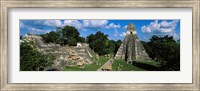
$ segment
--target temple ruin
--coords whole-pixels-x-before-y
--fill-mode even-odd
[[[43,54],[54,54],[52,55],[56,56],[56,60],[54,60],[54,65],[53,63],[52,67],[46,68],[47,70],[51,68],[61,70],[66,66],[77,66],[84,67],[84,64],[92,64],[93,62],[92,58],[95,57],[95,52],[92,51],[94,50],[91,50],[88,44],[84,43],[77,43],[77,46],[70,46],[68,47],[64,46],[60,46],[60,44],[50,43],[45,43],[41,36],[37,35],[30,34],[26,34],[25,39],[20,42],[28,41],[32,41],[36,44],[37,50]]]
[[[139,40],[139,38],[138,38],[135,25],[131,23],[131,24],[128,25],[125,38],[124,39],[124,40],[120,46],[114,58],[117,59],[122,59],[126,61],[128,63],[132,64],[132,62],[137,61],[146,60],[150,59],[143,46]]]

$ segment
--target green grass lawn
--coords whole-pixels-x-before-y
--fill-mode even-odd
[[[112,67],[113,72],[114,71],[117,71],[118,69],[119,64],[124,66],[119,68],[122,70],[123,71],[152,71],[159,70],[160,64],[159,63],[154,61],[155,60],[151,60],[143,61],[135,62],[132,64],[127,64],[124,60],[116,59],[118,60],[114,60]]]
[[[109,60],[109,58],[101,57],[100,57],[98,62],[99,62],[100,65],[96,65],[96,63],[94,62],[91,64],[85,65],[85,67],[83,68],[79,68],[78,66],[74,66],[72,67],[66,66],[64,69],[64,71],[97,71],[97,69],[99,69],[103,64]],[[95,59],[95,61],[96,61],[96,60]]]
[[[142,61],[138,62],[141,63],[154,66],[156,67],[160,67],[160,63],[153,60],[148,60],[146,61]]]
[[[127,64],[124,60],[116,59],[113,61],[112,70],[114,71],[118,71],[118,67],[119,63],[121,65],[123,65],[123,67],[120,67],[122,71],[159,71],[160,63],[153,61],[155,60],[150,60],[135,62],[132,64]],[[85,65],[85,67],[84,68],[80,68],[77,66],[70,67],[68,66],[64,66],[66,67],[62,70],[67,71],[97,71],[97,69],[99,69],[103,64],[109,60],[109,58],[101,57],[100,57],[98,62],[99,62],[100,65],[96,65],[96,62],[95,62],[91,64]],[[96,61],[95,59],[94,61]]]

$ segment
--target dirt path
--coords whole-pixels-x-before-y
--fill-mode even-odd
[[[102,71],[102,67],[103,68],[106,66],[111,65],[112,68],[112,66],[113,58],[110,59],[97,70],[98,71]]]

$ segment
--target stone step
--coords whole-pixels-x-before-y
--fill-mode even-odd
[[[122,43],[119,48],[114,58],[121,58],[122,57],[123,47],[124,44]]]

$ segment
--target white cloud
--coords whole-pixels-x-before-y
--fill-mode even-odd
[[[58,27],[62,26],[62,22],[59,20],[47,20],[46,19],[45,24],[49,26],[54,26]]]
[[[54,27],[62,27],[62,22],[59,20],[37,20],[33,22],[35,23],[33,24],[38,25],[42,25]]]
[[[121,27],[120,24],[116,24],[116,26],[114,23],[110,23],[109,25],[104,28],[112,28],[116,29]]]
[[[179,40],[180,38],[180,36],[179,35],[174,32],[176,31],[174,31],[169,34],[167,35],[172,36],[174,36],[172,37],[176,40]]]
[[[122,37],[123,37],[127,34],[124,32],[123,32],[119,35]]]
[[[163,33],[167,33],[175,31],[172,29],[174,28],[160,28],[159,31]]]
[[[30,23],[25,23],[22,21],[20,21],[20,28],[22,28],[26,31],[32,34],[36,34],[47,33],[51,31],[52,30],[45,30],[37,28],[38,23],[37,25],[36,22],[37,21],[33,21]],[[46,22],[39,22],[39,24],[43,24]],[[32,26],[30,25],[33,24]],[[50,23],[49,22],[49,24],[50,24]],[[34,24],[35,24],[35,25],[34,26]]]
[[[161,21],[159,24],[158,20],[156,20],[152,22],[148,25],[145,25],[141,27],[141,31],[144,33],[146,33],[154,35],[166,35],[173,36],[174,39],[177,40],[181,37],[177,34],[176,33],[174,29],[176,28],[178,21],[179,20],[175,20],[168,22],[164,20],[165,21]]]
[[[107,29],[114,29],[114,36],[118,36],[119,35],[118,30],[121,26],[122,25],[118,24],[111,23],[106,26],[104,27]]]
[[[154,20],[156,21],[152,22],[148,25],[147,26],[145,25],[141,27],[141,31],[144,33],[158,32],[165,33],[169,32],[173,32],[178,22],[178,20],[170,21],[172,22],[163,21],[160,23],[158,23],[158,20]]]
[[[33,31],[42,32],[43,30],[35,28],[29,28],[30,31]]]
[[[151,31],[150,27],[142,26],[141,29],[142,32],[145,33],[150,33]]]
[[[83,25],[83,29],[81,30],[86,30],[87,28],[91,28],[96,30],[99,31],[100,31],[100,30],[105,28],[106,29],[113,29],[114,31],[114,35],[112,36],[118,36],[119,35],[118,30],[121,26],[120,24],[109,23],[109,25],[107,20],[83,20],[83,24],[81,25]]]
[[[36,28],[31,27],[27,27],[29,33],[33,34],[37,34],[46,33],[50,32],[52,30],[44,30]]]
[[[148,27],[152,30],[151,31],[155,30],[159,30],[160,26],[160,23],[159,25],[158,20],[155,20],[153,23],[152,21]]]
[[[107,20],[83,20],[83,27],[92,28],[102,28],[106,26],[108,22]]]
[[[65,20],[63,26],[70,25],[68,26],[73,26],[78,29],[81,29],[82,27],[82,23],[81,23],[77,20]]]
[[[128,26],[129,25],[126,25],[122,28],[126,30]]]
[[[175,20],[171,22],[163,21],[159,24],[161,24],[161,27],[170,27],[175,28],[178,22],[178,20]]]

